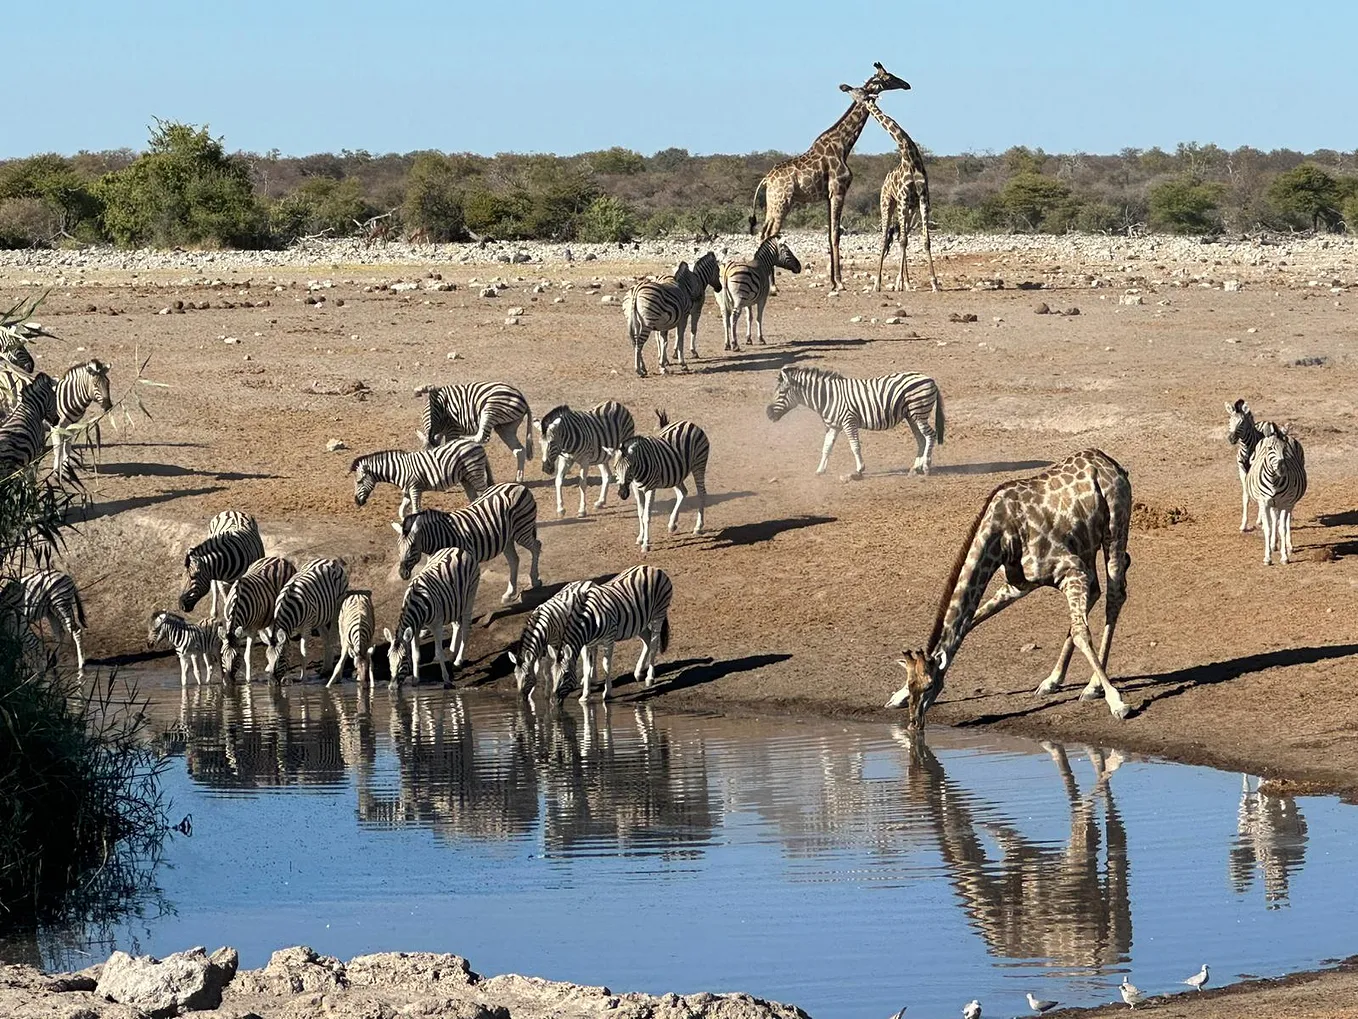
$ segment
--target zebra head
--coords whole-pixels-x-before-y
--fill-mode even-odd
[[[368,456],[361,456],[354,459],[348,471],[355,474],[355,488],[354,499],[356,507],[363,507],[373,492],[379,479],[368,467]]]
[[[414,636],[414,628],[408,625],[395,634],[388,628],[383,628],[383,635],[388,644],[389,687],[395,690],[399,685],[402,679],[408,676],[413,680],[415,663],[411,661],[410,646]]]
[[[169,613],[163,610],[152,613],[146,637],[146,644],[148,648],[155,647],[161,643],[165,636],[165,628]]]
[[[267,681],[271,683],[278,683],[288,670],[288,657],[287,653],[288,635],[286,628],[279,626],[274,628],[265,644],[266,655],[265,674]]]
[[[208,593],[212,580],[207,564],[203,558],[196,554],[197,548],[191,550],[186,555],[184,565],[188,573],[188,584],[180,597],[181,611],[188,612]]]
[[[405,516],[400,524],[393,522],[391,526],[396,530],[399,536],[398,545],[398,568],[400,579],[409,581],[414,567],[424,553],[422,526],[425,511]]]
[[[778,240],[777,253],[774,266],[797,274],[801,272],[802,266],[799,260],[784,241]]]
[[[109,377],[109,365],[93,358],[81,367],[86,374],[85,385],[85,398],[87,403],[97,400],[101,410],[105,412],[111,410],[113,405]]]
[[[1244,399],[1238,399],[1233,403],[1227,402],[1225,406],[1229,415],[1227,434],[1228,443],[1235,444],[1247,437],[1255,430],[1254,421],[1251,410]]]
[[[906,708],[909,714],[908,725],[913,731],[922,729],[926,712],[933,704],[944,683],[944,676],[948,662],[946,652],[940,650],[929,656],[923,650],[908,649],[903,652],[905,657],[897,662],[907,673],[906,684],[894,693],[887,703],[887,708]]]
[[[543,443],[542,472],[549,475],[554,473],[558,458],[563,454],[559,423],[561,418],[571,410],[568,405],[561,405],[550,410],[538,420],[534,422],[534,426],[538,431]]]
[[[440,389],[435,386],[426,386],[416,390],[416,396],[425,395],[427,399],[422,414],[422,428],[416,432],[417,438],[424,449],[433,449],[445,442],[451,436],[452,422],[446,410]]]
[[[633,454],[641,437],[633,436],[625,441],[617,452],[614,462],[614,470],[619,479],[618,495],[620,500],[626,500],[631,490],[635,474],[632,459]]]
[[[775,401],[766,408],[767,417],[772,421],[778,421],[792,409],[803,402],[803,394],[800,386],[796,384],[786,368],[780,369],[777,379]]]
[[[693,275],[699,279],[704,286],[710,286],[713,292],[721,293],[720,268],[716,255],[709,250],[696,261],[692,270]]]

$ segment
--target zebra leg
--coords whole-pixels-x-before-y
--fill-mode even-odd
[[[736,313],[723,301],[721,308],[723,321],[724,341],[724,351],[739,350],[735,335]],[[728,295],[725,300],[730,300]]]
[[[648,688],[653,685],[654,669],[651,664],[652,650],[652,641],[655,636],[652,626],[648,625],[641,635],[642,643],[642,649],[634,668],[634,682],[643,683],[642,676],[646,672],[646,678],[643,685]]]
[[[668,343],[668,330],[655,330],[655,334],[657,339],[657,349],[659,365],[658,371],[661,375],[665,375],[669,366],[669,362],[667,349]]]
[[[697,499],[697,514],[693,533],[697,534],[702,532],[704,525],[706,497],[707,497],[705,481],[705,467],[694,471],[693,475]]]
[[[766,293],[763,298],[758,301],[757,308],[757,330],[759,343],[766,346],[762,323],[763,316],[768,296]],[[751,311],[752,318],[754,315],[754,308]]]
[[[1250,528],[1248,522],[1248,511],[1250,500],[1247,483],[1247,470],[1238,464],[1238,471],[1241,485],[1242,499],[1242,511],[1240,529],[1242,533],[1247,532]]]
[[[454,662],[455,666],[460,667],[464,659],[468,633],[472,624],[473,608],[472,600],[468,599],[463,608],[463,613],[458,623],[455,633],[457,644]]]
[[[936,444],[936,435],[934,427],[926,420],[919,422],[915,430],[919,453],[918,462],[922,474],[926,475],[930,474],[933,449]]]
[[[677,529],[677,521],[684,498],[687,493],[684,486],[681,484],[674,488],[675,498],[675,504],[669,519],[667,528],[670,533],[674,533]]]
[[[335,683],[341,678],[346,655],[342,649],[334,668],[326,684],[327,689]],[[354,659],[356,674],[358,662],[357,655]]]
[[[1263,531],[1265,547],[1264,558],[1264,565],[1271,565],[1275,530],[1275,518],[1272,506],[1266,504],[1264,500],[1259,500],[1259,516]]]
[[[1291,509],[1281,509],[1278,515],[1279,541],[1281,560],[1284,565],[1288,563],[1292,549],[1291,536]]]
[[[611,698],[612,690],[611,676],[612,672],[612,659],[615,646],[614,641],[608,641],[599,648],[599,655],[602,663],[603,683],[604,687],[602,697],[605,703]]]
[[[562,495],[565,475],[568,467],[568,458],[563,455],[559,455],[557,461],[555,476],[556,512],[558,517],[564,516],[564,507]]]
[[[581,683],[582,690],[579,698],[580,704],[587,704],[593,671],[595,650],[588,645],[581,647],[579,654]]]
[[[611,479],[606,457],[599,465],[601,476],[601,488],[599,496],[594,504],[595,508],[601,508],[606,505],[606,501],[608,489]]]
[[[638,376],[643,378],[647,377],[647,371],[644,362],[644,349],[645,337],[632,337],[634,352],[634,363],[635,371]]]
[[[645,551],[647,539],[648,497],[649,491],[635,491],[634,494],[639,524],[638,536],[635,543],[642,546]]]
[[[845,425],[845,432],[857,466],[852,476],[855,480],[859,480],[863,477],[865,466],[861,454],[861,449],[858,428],[853,425]]]
[[[435,621],[432,626],[433,634],[433,645],[435,658],[439,667],[441,680],[444,685],[448,685],[450,681],[444,643],[444,631],[446,623],[440,619]]]
[[[77,659],[77,672],[78,678],[83,677],[85,666],[85,658],[81,638],[81,630],[74,625],[74,620],[68,627],[75,647]]]
[[[522,482],[524,478],[526,459],[526,449],[517,437],[517,422],[496,426],[495,431],[508,448],[514,453],[516,460],[516,481]]]
[[[579,475],[578,479],[579,483],[579,505],[577,513],[577,518],[582,518],[586,516],[586,511],[588,480],[588,465],[583,463],[578,465]]]
[[[674,355],[678,362],[681,369],[687,372],[687,367],[684,356],[683,344],[687,320],[687,316],[679,322],[676,331],[676,341],[674,347]]]
[[[188,664],[188,658],[185,653],[181,652],[178,655],[181,674],[181,688],[187,688]]]
[[[513,600],[516,593],[520,560],[512,537],[506,544],[503,553],[509,568],[509,581],[508,586],[501,600],[503,604],[507,604]]]
[[[920,423],[913,418],[907,415],[906,422],[914,436],[917,446],[917,455],[912,464],[910,471],[911,475],[921,468],[925,461],[925,456],[927,448]],[[927,469],[922,472],[927,474]]]
[[[247,635],[245,639],[245,649],[244,653],[245,661],[245,681],[247,685],[251,682],[251,654],[253,642],[253,638]]]
[[[826,471],[830,455],[839,433],[840,429],[832,426],[827,428],[826,434],[824,440],[821,460],[816,470],[816,474],[823,475]]]

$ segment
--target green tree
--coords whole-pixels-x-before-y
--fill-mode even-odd
[[[995,211],[1010,229],[1025,230],[1042,230],[1049,219],[1054,219],[1068,206],[1071,194],[1069,186],[1055,178],[1025,172],[1016,174],[1005,183],[998,195]],[[1049,229],[1062,229],[1060,224],[1047,227]]]
[[[586,154],[585,158],[595,173],[607,175],[633,175],[645,172],[647,167],[647,161],[640,153],[618,146]]]
[[[457,165],[447,157],[437,153],[422,153],[414,162],[408,175],[402,211],[402,222],[408,230],[424,230],[430,241],[439,242],[463,240],[467,235],[464,208],[464,176]]]
[[[576,235],[582,241],[600,243],[630,241],[636,233],[635,217],[631,209],[622,200],[609,196],[599,196],[587,207],[580,218]]]
[[[338,236],[351,235],[360,223],[368,219],[375,211],[364,195],[359,182],[351,178],[339,180],[326,176],[307,178],[295,189],[275,204],[270,211],[270,229],[278,240],[289,242],[301,236],[328,232]]]
[[[91,190],[92,182],[76,170],[71,159],[55,154],[43,154],[12,161],[0,167],[0,204],[9,207],[11,223],[17,218],[19,209],[26,210],[23,215],[32,223],[39,217],[46,223],[44,236],[33,240],[49,241],[62,231],[85,240],[98,240],[97,219],[101,207]]]
[[[1277,175],[1268,185],[1267,194],[1270,202],[1280,211],[1308,222],[1313,230],[1319,230],[1322,220],[1329,229],[1336,229],[1340,220],[1340,207],[1343,201],[1339,181],[1319,166],[1309,162]]]
[[[1149,192],[1149,216],[1151,228],[1178,233],[1214,233],[1220,230],[1219,203],[1226,189],[1220,182],[1209,182],[1190,177],[1176,177],[1154,185]]]

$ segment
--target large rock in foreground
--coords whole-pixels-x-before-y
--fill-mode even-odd
[[[202,946],[158,960],[149,956],[134,957],[120,951],[113,954],[103,967],[95,990],[95,994],[116,1003],[134,1006],[155,1019],[167,1019],[185,1011],[212,1010],[220,1006],[224,988],[236,974],[238,959],[235,949],[223,948],[209,956]]]

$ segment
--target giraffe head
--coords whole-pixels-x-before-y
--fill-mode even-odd
[[[874,96],[880,95],[882,91],[897,90],[911,90],[909,83],[886,70],[880,62],[874,62],[875,73],[863,84],[863,89]]]
[[[922,729],[925,715],[943,687],[945,671],[948,663],[946,652],[940,649],[931,655],[920,649],[906,649],[898,663],[907,673],[906,684],[894,693],[887,703],[887,708],[906,708],[909,713],[908,723],[911,729]]]
[[[871,106],[875,105],[877,97],[875,93],[869,92],[866,87],[855,87],[841,82],[839,87],[841,91],[848,93],[855,102],[867,106]]]

